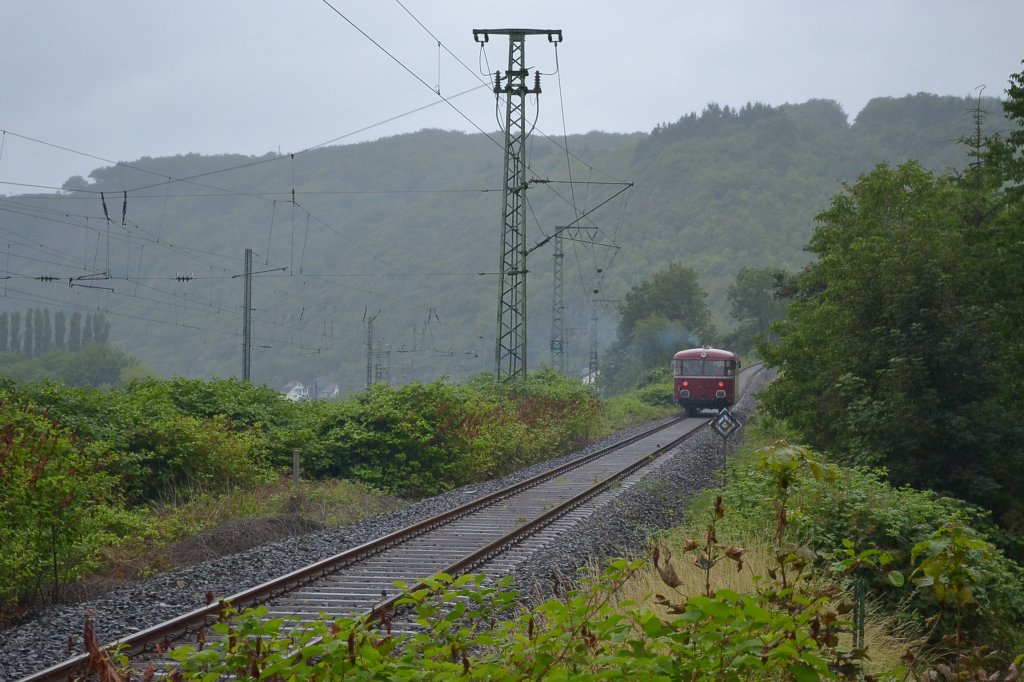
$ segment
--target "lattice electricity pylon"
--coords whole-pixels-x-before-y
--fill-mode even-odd
[[[598,351],[598,341],[597,328],[598,318],[596,312],[591,318],[589,337],[589,350],[588,373],[592,383],[596,384],[599,372]]]
[[[549,42],[557,43],[562,41],[561,30],[519,29],[473,29],[474,40],[478,43],[487,43],[490,35],[507,35],[509,39],[508,67],[503,77],[499,70],[495,75],[494,92],[499,97],[506,96],[504,175],[502,219],[501,264],[499,270],[499,284],[500,296],[497,315],[497,330],[495,344],[495,381],[525,380],[527,367],[526,302],[526,247],[525,242],[527,177],[526,172],[526,127],[525,106],[526,94],[540,94],[539,72],[535,74],[533,88],[527,84],[529,75],[525,62],[525,40],[527,35],[547,35]]]
[[[553,278],[552,330],[551,337],[551,361],[553,369],[560,373],[564,373],[564,358],[565,354],[564,339],[563,266],[564,257],[562,233],[558,232],[554,237]]]

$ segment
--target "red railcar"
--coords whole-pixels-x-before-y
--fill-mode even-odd
[[[740,362],[738,356],[731,352],[706,346],[677,352],[673,357],[672,366],[674,381],[673,401],[694,417],[703,409],[719,409],[733,405],[736,393],[736,377]]]

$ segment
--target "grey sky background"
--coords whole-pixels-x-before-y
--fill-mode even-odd
[[[544,73],[538,124],[547,134],[646,131],[714,102],[735,107],[757,101],[775,105],[821,98],[838,100],[852,121],[870,98],[924,92],[965,97],[984,84],[986,95],[1003,97],[1009,75],[1024,69],[1024,0],[642,0],[630,3],[601,0],[519,0],[507,3],[477,0],[330,0],[332,7],[320,0],[3,0],[0,4],[0,167],[0,194],[41,191],[29,186],[58,187],[67,179],[115,161],[179,154],[296,152],[324,142],[351,143],[428,128],[496,131],[495,96],[480,83],[480,72],[506,68],[508,39],[495,35],[482,52],[471,36],[473,28],[561,28],[565,39],[556,51],[542,35],[527,40],[527,62]],[[470,89],[444,104],[434,90],[449,98]]]

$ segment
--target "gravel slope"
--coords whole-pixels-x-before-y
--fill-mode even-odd
[[[87,617],[93,618],[100,641],[112,641],[204,605],[207,591],[218,597],[231,595],[451,508],[538,473],[580,455],[633,435],[637,430],[624,430],[570,455],[539,464],[505,478],[465,487],[352,525],[310,533],[155,576],[81,604],[51,607],[36,613],[30,621],[0,632],[0,680],[10,682],[66,659],[69,639],[80,648],[82,627]],[[554,574],[571,575],[590,560],[643,552],[650,532],[680,524],[686,501],[717,480],[724,448],[718,436],[709,430],[688,441],[670,460],[649,476],[658,481],[631,487],[581,525],[578,532],[520,564],[514,575],[523,591],[546,593]],[[743,421],[754,407],[751,390],[733,411]]]

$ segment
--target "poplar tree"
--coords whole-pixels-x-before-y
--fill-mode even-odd
[[[64,311],[57,311],[54,316],[54,343],[56,348],[60,350],[66,350],[66,342],[65,338],[66,334],[66,317]]]
[[[33,355],[34,343],[33,332],[34,330],[32,310],[27,310],[25,314],[25,327],[22,339],[22,351],[25,355],[30,357]]]
[[[84,349],[91,345],[94,341],[93,332],[93,324],[94,318],[92,313],[87,313],[82,327],[81,338],[81,348]]]
[[[12,311],[11,316],[9,343],[9,348],[10,352],[21,352],[20,320],[20,313],[17,311]]]
[[[67,341],[67,350],[70,352],[76,352],[82,349],[81,338],[81,326],[82,316],[80,312],[76,311],[71,315],[69,329],[69,333]]]
[[[32,310],[33,341],[32,354],[35,357],[43,354],[46,343],[45,334],[45,327],[43,319],[43,313],[42,309],[37,308]]]
[[[43,332],[42,353],[44,354],[53,349],[53,327],[49,309],[47,308],[43,310]]]
[[[93,319],[93,331],[94,341],[98,344],[107,344],[109,339],[110,323],[106,319],[104,313],[100,312],[94,314]]]

